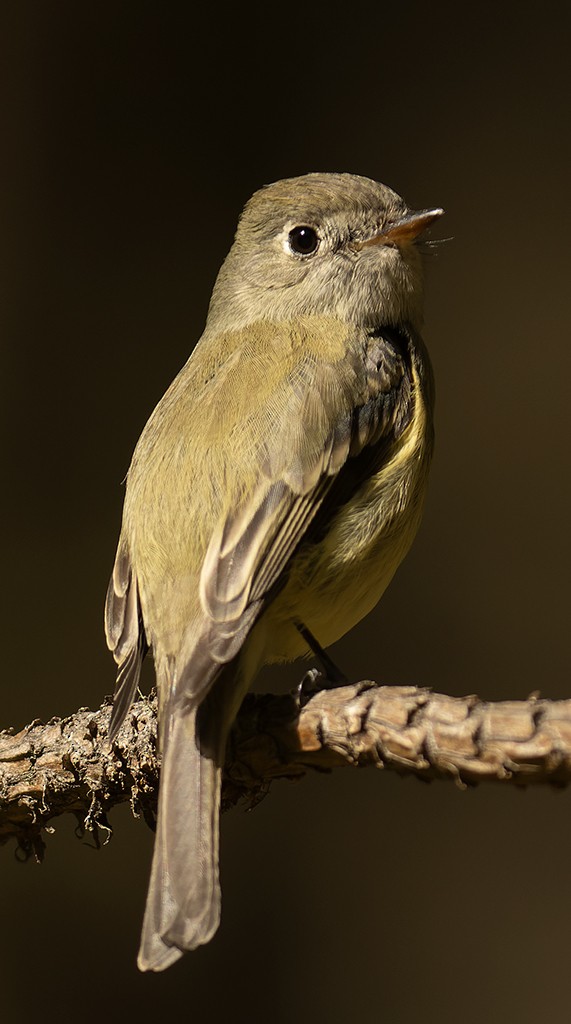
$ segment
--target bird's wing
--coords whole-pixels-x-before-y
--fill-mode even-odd
[[[261,473],[255,490],[220,523],[209,543],[199,583],[205,626],[193,652],[193,698],[200,698],[213,678],[206,665],[227,663],[236,656],[264,604],[273,592],[300,542],[311,538],[316,519],[327,498],[327,512],[341,505],[380,462],[387,447],[405,428],[410,419],[412,385],[409,338],[388,328],[344,345],[344,355],[333,362],[309,357],[296,364],[281,393],[287,395],[259,451]],[[194,671],[200,666],[204,673]]]
[[[148,648],[141,612],[137,581],[132,568],[127,548],[122,539],[118,547],[114,566],[107,592],[105,606],[105,628],[107,643],[119,667],[116,681],[113,707],[109,730],[109,740],[114,739],[133,700],[139,681],[142,663]]]

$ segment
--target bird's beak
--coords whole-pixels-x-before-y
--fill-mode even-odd
[[[381,233],[361,242],[359,248],[382,244],[395,245],[410,243],[418,237],[424,230],[444,213],[443,209],[438,208],[434,209],[418,211],[410,213],[396,221],[389,222]]]

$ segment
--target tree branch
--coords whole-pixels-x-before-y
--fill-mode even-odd
[[[487,780],[520,785],[538,784],[567,785],[571,779],[571,700],[551,701],[531,697],[525,701],[485,702],[474,696],[454,698],[420,688],[378,686],[368,682],[320,691],[301,709],[295,696],[247,695],[229,742],[223,789],[224,808],[244,798],[254,805],[267,791],[273,779],[301,777],[308,769],[326,770],[347,765],[373,765],[415,775],[422,779],[450,778],[463,787]],[[55,718],[46,724],[36,720],[17,734],[0,732],[0,844],[14,836],[21,854],[41,859],[45,845],[42,836],[52,818],[69,811],[77,817],[79,832],[92,831],[97,842],[112,835],[106,812],[116,804],[129,801],[134,812],[154,827],[160,759],[156,747],[156,699],[152,696],[135,702],[112,750],[106,740],[110,709],[108,701],[95,713],[83,708],[66,719]]]

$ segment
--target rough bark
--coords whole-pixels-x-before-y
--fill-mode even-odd
[[[417,775],[421,779],[450,778],[462,787],[490,780],[522,786],[533,784],[567,785],[571,778],[571,700],[551,701],[531,697],[525,701],[485,702],[474,696],[456,698],[413,687],[380,687],[366,682],[318,692],[302,708],[295,696],[249,695],[240,712],[228,748],[223,797],[225,808],[243,798],[253,804],[265,794],[273,779],[301,777],[308,769],[327,770],[342,766],[371,765]],[[142,814],[153,827],[160,761],[156,743],[156,702],[153,696],[135,702],[112,750],[106,740],[110,709],[108,702],[95,712],[83,709],[64,719],[55,718],[45,724],[36,720],[19,732],[0,732],[0,843],[15,837],[21,855],[42,858],[50,819],[69,811],[77,817],[79,832],[92,831],[97,842],[112,835],[106,814],[113,805],[129,800],[135,815]]]

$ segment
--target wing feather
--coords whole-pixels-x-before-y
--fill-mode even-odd
[[[311,526],[327,498],[329,508],[333,491],[341,496],[355,489],[390,442],[406,426],[411,394],[409,366],[401,344],[383,336],[365,342],[358,357],[350,345],[342,364],[308,364],[305,369],[306,380],[298,378],[291,394],[283,422],[276,423],[272,437],[266,440],[266,456],[263,462],[266,474],[256,492],[228,516],[211,539],[201,573],[200,594],[208,628],[201,641],[206,648],[210,646],[218,663],[234,657],[249,629],[278,583],[298,545],[311,534]],[[347,471],[349,462],[358,470],[358,475]],[[291,395],[296,395],[298,405],[292,405]],[[245,616],[249,625],[244,629]]]
[[[127,547],[124,542],[120,541],[112,574],[107,593],[105,607],[105,627],[107,643],[119,667],[117,675],[108,736],[111,741],[115,738],[133,700],[138,686],[142,664],[148,648],[142,617],[137,581],[132,569]]]

